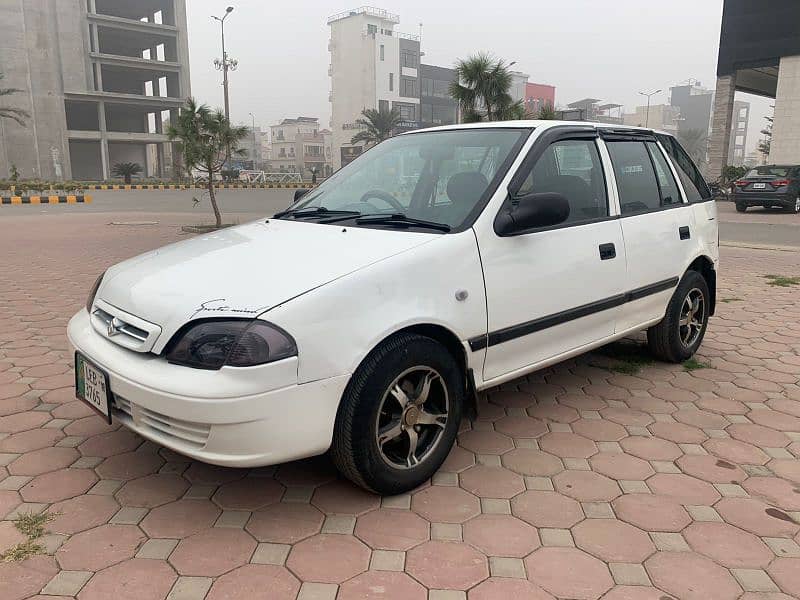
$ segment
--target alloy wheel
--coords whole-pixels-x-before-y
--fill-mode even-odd
[[[686,296],[682,305],[679,323],[679,336],[682,344],[687,348],[693,346],[699,338],[703,329],[705,314],[705,298],[701,290],[697,288],[692,288]]]
[[[392,467],[399,469],[411,469],[421,464],[430,456],[441,440],[447,424],[449,407],[449,399],[445,383],[441,376],[435,369],[425,366],[419,366],[408,369],[395,378],[384,394],[378,412],[376,426],[376,442],[381,458]]]

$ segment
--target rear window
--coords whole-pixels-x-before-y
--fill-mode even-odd
[[[678,172],[679,177],[682,183],[689,202],[700,202],[711,199],[712,195],[705,180],[690,157],[680,145],[674,137],[667,135],[659,134],[657,137],[670,157]]]
[[[770,176],[785,177],[788,175],[791,169],[788,167],[763,166],[752,169],[746,174],[745,178]]]

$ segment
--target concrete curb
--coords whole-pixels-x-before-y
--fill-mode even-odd
[[[0,197],[0,204],[58,204],[65,203],[69,204],[82,203],[91,203],[92,199],[91,195],[49,195],[47,196],[20,196]]]
[[[800,246],[785,246],[765,245],[748,243],[730,242],[721,242],[719,246],[746,249],[767,250],[789,252],[800,252]]]
[[[206,186],[197,184],[132,184],[130,185],[101,184],[85,186],[85,189],[91,190],[116,191],[151,190],[177,190],[200,189],[206,189]],[[215,189],[268,189],[272,188],[279,189],[310,189],[316,186],[309,184],[215,184]]]

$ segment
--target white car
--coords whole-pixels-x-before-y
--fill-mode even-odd
[[[177,452],[214,464],[247,467],[273,464],[328,452],[342,473],[360,486],[387,495],[414,488],[432,476],[452,449],[461,418],[476,411],[476,393],[646,328],[651,352],[667,361],[684,361],[697,351],[714,310],[718,248],[717,210],[701,174],[672,136],[648,130],[587,123],[520,121],[441,127],[397,136],[376,146],[276,216],[173,244],[112,266],[97,281],[84,308],[69,322],[68,335],[75,352],[77,394],[109,419]]]

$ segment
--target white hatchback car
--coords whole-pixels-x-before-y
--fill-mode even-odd
[[[336,466],[352,481],[375,492],[391,494],[417,487],[435,472],[452,448],[462,416],[476,411],[475,393],[646,328],[652,353],[667,361],[684,361],[697,350],[714,309],[718,252],[717,209],[697,168],[672,136],[647,130],[585,123],[523,121],[443,127],[401,135],[382,142],[276,216],[173,244],[114,265],[98,279],[85,307],[69,323],[68,334],[75,352],[77,394],[106,417],[178,452],[214,464],[246,467],[273,464],[331,451]]]

